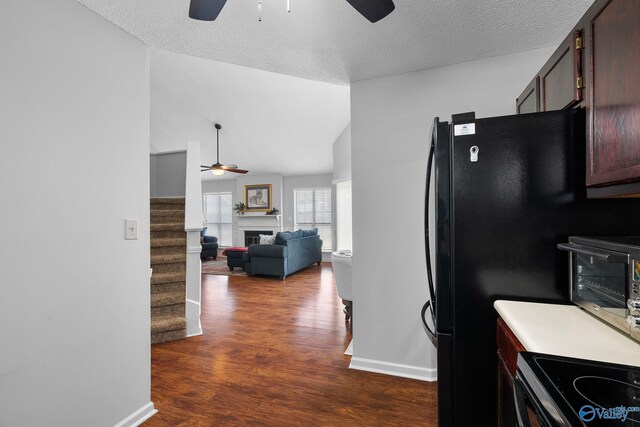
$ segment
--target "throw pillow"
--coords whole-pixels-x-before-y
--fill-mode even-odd
[[[276,236],[274,235],[267,235],[259,234],[259,239],[260,239],[259,243],[262,244],[274,245],[275,241]]]

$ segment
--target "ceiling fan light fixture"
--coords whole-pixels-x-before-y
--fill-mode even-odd
[[[218,176],[224,175],[226,171],[241,174],[246,174],[250,171],[242,169],[239,169],[237,165],[233,164],[229,164],[225,165],[220,163],[219,158],[219,132],[222,127],[219,123],[215,123],[214,126],[216,130],[216,163],[210,165],[201,165],[201,172],[211,171],[213,175]]]

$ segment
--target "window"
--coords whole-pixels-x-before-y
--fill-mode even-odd
[[[323,242],[323,251],[332,251],[332,217],[331,194],[331,188],[317,188],[315,189],[298,189],[294,190],[294,203],[295,207],[294,218],[294,229],[303,229],[318,228],[318,232]]]
[[[232,193],[208,193],[204,194],[204,210],[206,231],[206,235],[218,237],[218,242],[220,246],[232,246]]]
[[[336,206],[337,250],[352,250],[352,189],[351,180],[336,183]]]

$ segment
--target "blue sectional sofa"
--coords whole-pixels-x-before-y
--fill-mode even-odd
[[[322,241],[319,236],[317,228],[310,230],[286,231],[276,233],[275,244],[271,245],[260,244],[249,246],[248,252],[243,255],[244,266],[248,276],[256,274],[275,275],[282,279],[291,274],[315,263],[321,264],[322,258]]]

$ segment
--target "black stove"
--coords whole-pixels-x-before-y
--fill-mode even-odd
[[[515,383],[516,402],[519,424],[524,427],[535,426],[625,426],[640,427],[640,368],[628,366],[528,352],[523,352],[518,355],[518,370]]]

